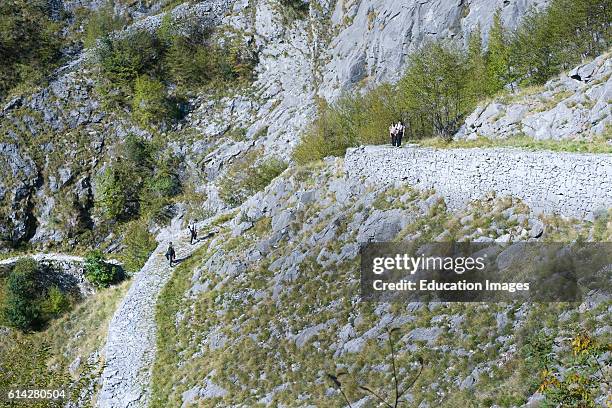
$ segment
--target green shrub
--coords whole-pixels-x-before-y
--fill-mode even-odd
[[[141,125],[157,124],[177,117],[179,112],[177,101],[183,100],[186,95],[201,88],[212,88],[216,90],[224,90],[229,86],[240,86],[253,78],[253,69],[258,60],[252,46],[245,41],[244,35],[237,33],[216,33],[205,27],[196,20],[190,19],[180,22],[173,21],[170,16],[166,15],[157,31],[153,33],[139,31],[122,38],[103,37],[99,42],[99,46],[96,50],[100,74],[98,92],[103,99],[107,108],[122,108],[131,107],[134,118]]]
[[[166,120],[176,116],[176,109],[168,99],[166,95],[165,87],[163,83],[144,74],[136,79],[134,87],[134,95],[132,105],[132,113],[134,118],[141,126],[146,127],[154,124],[158,124]]]
[[[6,321],[11,325],[22,330],[29,330],[37,327],[42,323],[41,314],[41,309],[38,300],[40,296],[41,292],[38,281],[38,266],[35,260],[31,258],[23,258],[18,260],[8,277],[5,299],[3,310]]]
[[[159,142],[148,141],[130,134],[126,139],[117,156],[116,161],[110,164],[96,179],[96,205],[101,209],[108,220],[123,222],[138,218],[140,216],[154,217],[159,210],[169,203],[170,199],[181,192],[181,184],[178,175],[179,161],[176,157],[162,151]]]
[[[133,165],[126,161],[120,160],[107,167],[97,178],[96,203],[102,209],[107,219],[119,221],[125,221],[134,218],[139,215],[140,203],[139,195],[141,188],[141,183]]]
[[[107,287],[118,280],[119,276],[118,269],[116,266],[106,263],[103,255],[99,250],[95,250],[88,253],[85,260],[85,277],[94,285],[98,287]]]
[[[139,31],[124,38],[111,38],[107,36],[102,39],[99,46],[96,50],[100,73],[98,89],[107,106],[112,108],[128,106],[133,96],[135,83],[137,78],[144,75],[155,76],[159,71],[159,61],[163,52],[161,44],[155,36],[145,31]]]
[[[108,3],[89,15],[85,23],[83,43],[86,48],[90,48],[96,45],[97,41],[113,31],[121,29],[128,21],[125,17],[115,14],[113,6]]]
[[[285,9],[290,11],[290,18],[297,18],[302,19],[308,16],[309,10],[309,2],[302,0],[280,0],[281,4]]]
[[[219,193],[221,198],[227,203],[233,206],[239,205],[250,196],[264,189],[272,180],[283,172],[287,168],[287,164],[275,158],[268,159],[258,164],[257,159],[261,152],[259,151],[251,151],[238,161],[232,164],[219,183]]]
[[[125,242],[125,248],[122,254],[127,271],[132,272],[136,272],[141,269],[144,264],[157,245],[157,244],[152,234],[151,235],[143,222],[132,222],[126,226],[124,244]]]
[[[219,38],[215,39],[212,32],[200,26],[184,25],[171,28],[173,34],[170,41],[168,49],[163,61],[164,69],[168,72],[170,81],[174,83],[183,91],[208,87],[217,88],[240,85],[253,79],[253,69],[257,62],[257,57],[252,47],[245,43],[244,35],[236,33],[227,33]]]
[[[41,309],[43,314],[51,318],[55,318],[68,311],[71,306],[71,302],[69,296],[64,293],[56,286],[51,286],[47,291],[46,297],[42,302]]]

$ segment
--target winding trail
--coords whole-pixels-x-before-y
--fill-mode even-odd
[[[151,395],[150,381],[156,352],[156,332],[155,311],[158,295],[171,276],[172,271],[164,255],[169,241],[173,242],[175,248],[177,261],[185,260],[197,249],[203,245],[204,239],[193,245],[188,242],[186,230],[170,235],[158,238],[160,243],[142,268],[136,275],[128,292],[115,313],[109,325],[107,340],[104,350],[105,365],[101,379],[102,384],[97,398],[96,407],[103,408],[143,408],[148,405]]]

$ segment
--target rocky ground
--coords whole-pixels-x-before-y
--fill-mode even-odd
[[[460,406],[474,400],[478,407],[501,402],[497,388],[518,407],[523,405],[534,390],[529,384],[538,381],[537,372],[530,372],[524,360],[524,345],[534,333],[552,333],[559,345],[558,353],[567,352],[569,333],[590,321],[595,325],[594,338],[605,342],[611,331],[605,321],[610,301],[592,292],[581,305],[566,304],[558,306],[515,304],[371,304],[359,302],[358,242],[381,241],[431,242],[451,239],[508,242],[531,240],[609,239],[611,221],[601,219],[595,224],[557,217],[538,217],[522,201],[509,197],[489,197],[458,211],[447,211],[442,197],[431,191],[418,191],[400,183],[383,187],[345,178],[342,160],[336,159],[309,168],[289,169],[266,189],[243,204],[233,218],[220,225],[220,232],[193,257],[198,261],[177,270],[160,297],[160,330],[171,334],[161,338],[153,378],[153,406],[295,406],[297,397],[300,406],[343,406],[341,394],[326,379],[326,373],[349,372],[352,381],[373,383],[382,389],[391,382],[389,361],[384,351],[388,328],[399,328],[398,353],[406,383],[419,355],[427,361],[426,375],[410,390],[408,400],[421,407],[437,405]],[[353,406],[375,406],[372,397],[350,387]],[[561,321],[548,321],[544,316],[560,313]],[[535,394],[530,400],[535,406],[543,395]],[[606,236],[599,236],[602,222]]]
[[[292,165],[266,188],[233,209],[219,197],[219,182],[230,167],[250,152],[287,161],[301,131],[311,122],[320,98],[331,101],[343,91],[398,78],[409,52],[429,38],[465,40],[465,34],[481,21],[485,37],[495,8],[501,7],[505,24],[514,26],[530,5],[541,7],[544,1],[409,2],[398,8],[396,1],[314,1],[303,19],[287,12],[274,0],[207,0],[170,7],[173,18],[212,16],[210,24],[241,30],[256,44],[259,58],[255,83],[230,95],[199,95],[189,100],[189,114],[163,133],[167,148],[181,159],[181,181],[205,197],[205,202],[176,204],[172,226],[148,225],[160,243],[115,311],[112,301],[112,321],[99,318],[105,332],[66,329],[70,344],[91,343],[80,355],[62,349],[63,358],[71,358],[69,381],[80,393],[65,406],[135,407],[240,406],[346,406],[341,393],[325,375],[346,373],[343,381],[353,407],[375,406],[375,400],[357,387],[361,383],[387,392],[391,380],[387,330],[398,327],[397,352],[402,385],[407,387],[422,364],[422,374],[405,396],[413,406],[537,406],[544,396],[538,392],[540,368],[527,351],[540,335],[553,340],[557,371],[566,372],[572,337],[586,329],[598,344],[610,343],[610,299],[592,292],[579,304],[375,304],[359,302],[358,243],[373,241],[443,241],[451,239],[513,243],[530,240],[611,241],[611,216],[603,213],[589,221],[539,213],[514,196],[486,193],[470,204],[450,210],[443,195],[427,188],[412,188],[405,183],[373,184],[346,175],[344,159],[330,159],[304,167]],[[0,241],[5,249],[27,244],[39,249],[78,245],[83,230],[94,231],[91,241],[109,248],[121,247],[117,235],[104,226],[95,208],[95,180],[130,132],[150,140],[153,132],[135,124],[126,112],[106,112],[95,94],[95,72],[83,51],[57,72],[48,86],[9,100],[0,112],[0,170],[11,176],[0,179]],[[539,138],[581,137],[593,133],[606,135],[609,128],[610,60],[608,54],[536,89],[531,89],[481,106],[468,119],[457,138],[508,137],[523,133]],[[141,2],[120,4],[136,21],[117,35],[139,29],[153,29],[162,21],[161,9],[170,2]],[[185,243],[186,208],[193,205],[205,210],[200,225],[204,239],[194,247]],[[170,271],[162,255],[169,240],[178,244],[178,258],[189,258]],[[80,5],[96,9],[100,1],[63,1],[65,11]],[[597,390],[597,402],[603,405],[608,388]],[[104,349],[92,338],[106,338]],[[94,312],[78,316],[93,321]],[[610,354],[597,357],[602,365]]]
[[[580,66],[548,82],[542,87],[529,88],[508,96],[493,100],[479,107],[469,116],[455,138],[471,140],[481,137],[496,139],[503,139],[523,134],[538,140],[562,140],[587,138],[605,133],[609,139],[612,118],[610,108],[610,100],[612,96],[612,59],[606,54],[586,64]]]

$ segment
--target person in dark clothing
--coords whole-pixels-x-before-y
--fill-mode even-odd
[[[197,243],[197,225],[196,227],[197,220],[194,220],[188,227],[190,234],[190,244],[192,244],[193,245],[196,241]]]
[[[402,121],[399,121],[397,125],[396,126],[397,130],[396,141],[396,145],[397,147],[401,147],[401,142],[403,137],[405,133],[405,127]]]
[[[167,250],[165,254],[166,259],[170,261],[169,262],[170,267],[172,267],[175,260],[176,256],[175,250],[174,250],[172,242],[169,242],[169,245]]]

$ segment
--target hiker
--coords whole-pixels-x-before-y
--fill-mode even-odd
[[[392,123],[389,127],[389,133],[391,140],[392,147],[396,145],[396,134],[397,134],[395,125]]]
[[[396,136],[396,145],[397,147],[401,147],[401,142],[403,137],[405,133],[405,127],[402,121],[401,120],[397,123],[396,128],[397,131]]]
[[[190,234],[190,244],[193,245],[196,241],[197,243],[197,229],[196,222],[197,224],[197,219],[192,222],[192,223],[188,225],[188,227]]]
[[[169,242],[169,245],[167,250],[165,254],[166,259],[170,261],[169,262],[170,267],[172,267],[175,260],[176,255],[172,242]]]

